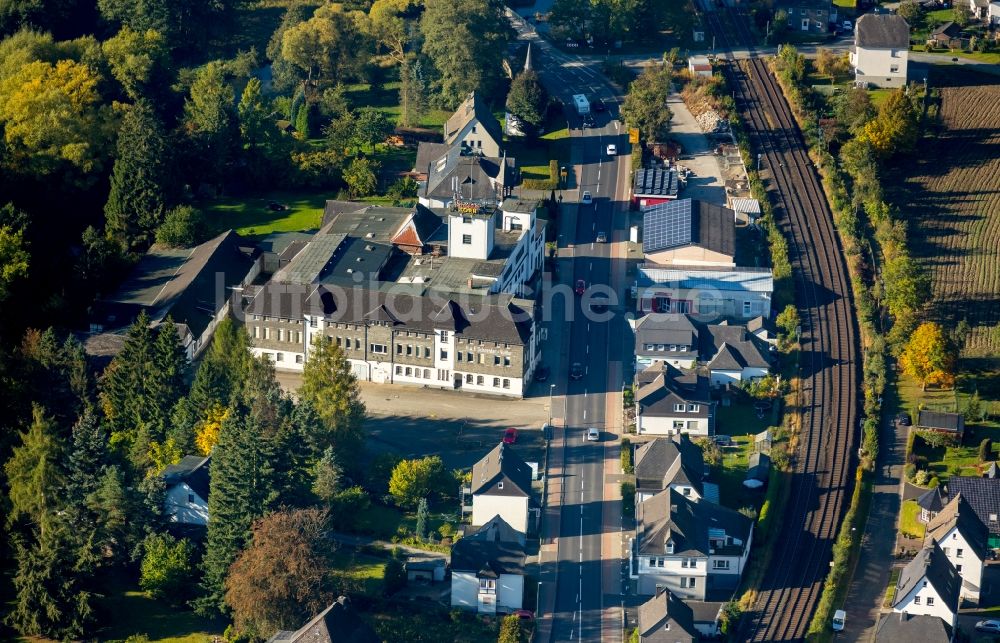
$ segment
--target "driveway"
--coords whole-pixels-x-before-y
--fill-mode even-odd
[[[681,143],[683,160],[679,160],[679,164],[688,167],[693,173],[686,188],[681,190],[680,197],[697,199],[725,206],[726,200],[725,189],[718,158],[713,153],[713,147],[707,136],[702,132],[694,116],[685,104],[679,94],[671,93],[666,100],[672,114],[670,138]]]

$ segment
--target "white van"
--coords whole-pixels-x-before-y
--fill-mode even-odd
[[[846,612],[843,610],[836,610],[832,620],[832,630],[839,632],[844,630],[846,619]]]

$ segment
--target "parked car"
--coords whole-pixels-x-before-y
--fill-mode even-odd
[[[586,289],[586,283],[583,279],[578,279],[575,284],[574,291],[577,295],[581,296],[585,293]]]
[[[1000,620],[991,620],[983,620],[976,623],[975,627],[976,631],[991,633],[1000,633]]]
[[[513,444],[516,442],[518,433],[516,428],[512,427],[505,429],[502,440],[504,444]]]
[[[268,209],[272,211],[284,211],[288,210],[288,206],[275,201],[269,201],[268,205]]]
[[[601,243],[606,243],[607,241],[607,236],[605,232],[601,231],[599,231],[596,236],[596,242]]]
[[[911,426],[912,422],[910,415],[907,413],[900,413],[896,419],[898,424],[902,426]]]
[[[572,363],[570,371],[570,378],[573,380],[580,380],[584,375],[584,369],[581,363]]]
[[[532,610],[524,609],[520,609],[512,613],[522,620],[534,620],[534,613]]]
[[[596,428],[592,427],[588,429],[586,440],[589,441],[600,441],[600,431]]]
[[[735,444],[730,435],[714,435],[714,440],[719,447],[730,447]]]
[[[843,610],[836,610],[832,622],[832,629],[839,632],[844,630],[846,619],[846,612]]]
[[[587,191],[584,191],[581,198],[581,203],[584,205],[590,205],[593,201],[591,192]]]
[[[540,382],[544,382],[548,379],[550,372],[549,368],[544,366],[540,366],[536,371],[535,376],[535,380]]]
[[[596,99],[592,104],[592,109],[597,112],[603,112],[608,109],[601,99]]]
[[[617,152],[616,144],[608,144],[606,150],[607,154],[610,156],[614,156],[618,153]]]

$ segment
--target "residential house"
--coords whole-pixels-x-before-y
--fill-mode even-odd
[[[949,502],[927,525],[925,536],[925,543],[937,542],[962,579],[960,597],[978,603],[982,584],[982,575],[984,564],[988,557],[988,531],[975,512],[960,494],[955,494]]]
[[[963,441],[965,425],[964,416],[958,413],[924,410],[920,410],[918,416],[915,429],[935,432],[944,434],[953,437],[959,444]]]
[[[776,347],[778,338],[777,329],[772,319],[763,316],[759,316],[750,320],[745,324],[749,334],[764,342]]]
[[[497,514],[520,535],[522,544],[526,535],[535,525],[531,515],[537,515],[537,503],[533,498],[531,485],[532,471],[511,445],[500,443],[473,466],[471,483],[469,489],[472,500],[472,525],[484,525]]]
[[[720,632],[719,626],[723,602],[683,601],[665,589],[640,606],[638,614],[638,635],[640,643],[660,643],[693,642],[706,638],[711,639],[717,637]]]
[[[633,205],[642,208],[656,205],[677,199],[680,187],[680,181],[677,170],[673,168],[641,168],[634,171],[631,201]]]
[[[341,596],[330,606],[297,631],[280,631],[268,639],[267,643],[380,643],[381,639],[370,626],[358,614],[346,596]]]
[[[677,314],[651,313],[637,319],[634,326],[635,344],[635,366],[637,373],[657,361],[664,362],[678,369],[691,369],[697,365],[699,346],[698,329],[687,314]]]
[[[987,18],[989,26],[993,28],[1000,26],[1000,1],[993,0],[995,1],[990,2],[987,11]]]
[[[926,42],[927,46],[952,49],[962,48],[966,46],[968,42],[968,38],[964,36],[962,28],[954,22],[946,22],[933,29],[930,33]]]
[[[177,326],[181,343],[189,359],[195,359],[210,344],[215,328],[232,310],[232,301],[258,274],[261,266],[256,249],[233,231],[229,230],[193,248],[170,248],[157,244],[151,247],[115,294],[96,301],[90,327],[92,334],[120,332],[134,321],[141,311],[145,311],[154,326],[170,316]]]
[[[167,466],[161,474],[166,488],[164,503],[164,510],[170,522],[188,525],[206,526],[209,520],[208,503],[210,484],[210,457],[190,455],[182,458],[179,463]]]
[[[705,326],[699,334],[701,345],[701,354],[707,362],[711,385],[716,387],[748,381],[766,376],[771,366],[771,353],[768,346],[749,333],[745,327],[740,325],[717,324]]]
[[[704,499],[718,504],[719,498],[718,486],[706,481],[707,469],[705,465],[701,448],[692,442],[685,433],[669,438],[657,438],[637,446],[635,451],[636,503],[640,503],[667,489],[673,489],[685,497],[698,501]]]
[[[700,319],[707,320],[728,318],[733,319],[748,320],[759,316],[770,317],[773,288],[773,277],[769,268],[716,268],[679,266],[667,267],[651,264],[638,266],[633,295],[637,303],[637,312],[687,313],[698,315]]]
[[[932,541],[923,547],[917,555],[902,570],[897,581],[892,606],[893,612],[938,617],[951,627],[955,625],[962,579],[937,543]]]
[[[481,614],[509,613],[522,608],[524,592],[524,569],[525,553],[520,534],[516,531],[499,516],[495,516],[490,521],[459,539],[451,548],[451,606],[457,608],[472,609]]]
[[[901,641],[908,643],[952,643],[952,627],[939,617],[926,615],[914,615],[901,612],[887,614],[879,621],[875,634],[875,642],[880,643],[897,643]]]
[[[968,0],[968,9],[974,19],[986,21],[989,19],[989,8],[990,0]]]
[[[947,483],[947,490],[950,498],[960,494],[971,507],[988,531],[988,547],[992,549],[1000,548],[1000,521],[997,516],[1000,512],[1000,478],[991,478],[952,476]]]
[[[695,199],[679,199],[648,206],[643,211],[643,251],[646,261],[664,267],[684,266],[691,267],[735,268],[735,213],[727,208]]]
[[[753,521],[738,512],[710,502],[697,502],[672,489],[668,489],[638,504],[636,536],[630,553],[632,577],[638,581],[638,593],[651,596],[665,588],[682,599],[706,600],[710,597],[729,595],[738,585],[749,554],[752,539]]]
[[[653,435],[675,435],[683,433],[699,436],[709,436],[715,433],[715,402],[711,399],[708,378],[703,374],[695,370],[682,371],[662,362],[656,362],[637,375],[638,391],[636,395],[636,430],[638,434]]]
[[[502,150],[503,137],[501,126],[481,97],[473,91],[444,124],[444,143],[449,146],[458,146],[464,153],[492,157],[500,157]]]
[[[929,489],[920,495],[915,501],[920,508],[919,521],[925,524],[929,522],[944,508],[947,503],[946,495],[943,494],[940,486]]]
[[[791,30],[812,33],[828,33],[830,23],[835,23],[837,19],[837,8],[830,0],[774,0],[774,12],[783,11],[788,15],[788,25]]]
[[[868,87],[892,88],[905,86],[907,82],[909,43],[909,25],[903,17],[897,14],[883,13],[869,13],[861,16],[856,22],[854,47],[850,54],[851,64],[855,71],[855,83],[861,86]]]
[[[445,208],[468,202],[486,201],[498,204],[511,194],[513,188],[518,182],[517,162],[514,158],[463,154],[460,147],[451,147],[444,154],[430,162],[426,169],[426,179],[420,187],[417,198],[422,205],[433,208]]]

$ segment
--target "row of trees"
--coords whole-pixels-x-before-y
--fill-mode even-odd
[[[575,40],[593,39],[597,44],[610,46],[617,42],[647,42],[654,41],[662,36],[662,32],[669,31],[675,34],[688,34],[695,23],[695,13],[693,5],[688,1],[672,2],[658,2],[654,0],[631,0],[627,2],[619,2],[612,0],[595,0],[591,2],[578,2],[574,0],[555,0],[547,21],[554,37]]]

